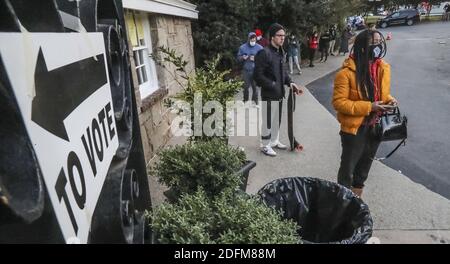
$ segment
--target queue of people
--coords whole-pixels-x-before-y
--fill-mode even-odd
[[[340,131],[342,150],[340,166],[337,177],[338,183],[351,189],[356,195],[361,196],[373,161],[380,142],[373,131],[377,129],[380,117],[391,106],[397,106],[397,100],[390,94],[390,66],[382,59],[386,53],[386,42],[382,34],[373,27],[367,29],[358,34],[355,39],[354,45],[350,52],[348,42],[354,35],[348,26],[342,33],[339,54],[350,53],[349,57],[345,60],[341,69],[336,75],[332,102],[337,114],[341,127]],[[301,75],[301,41],[294,35],[286,36],[286,30],[282,25],[274,23],[268,30],[268,39],[264,39],[261,31],[249,32],[247,41],[238,50],[238,60],[243,64],[242,73],[244,81],[244,101],[248,101],[250,86],[253,90],[252,101],[258,104],[258,97],[257,86],[261,88],[262,115],[261,138],[261,153],[271,157],[277,157],[277,150],[285,150],[290,148],[280,141],[280,129],[283,110],[283,102],[288,88],[290,92],[289,100],[292,104],[291,98],[302,94],[304,88],[294,82],[291,78],[294,67]],[[307,46],[309,50],[310,67],[314,67],[314,56],[318,48],[321,53],[321,62],[326,62],[329,55],[334,55],[337,36],[336,27],[332,26],[322,34],[314,32],[308,37]],[[295,148],[290,147],[292,151],[300,151],[304,148],[296,141]],[[289,73],[287,69],[285,63],[289,63]],[[288,37],[287,45],[284,44]],[[287,46],[287,51],[282,47]]]
[[[292,33],[288,36],[281,47],[283,50],[283,59],[287,65],[289,70],[289,75],[293,75],[295,71],[298,75],[302,75],[302,53],[308,55],[309,63],[309,67],[315,67],[314,63],[316,59],[316,53],[320,50],[320,63],[326,63],[329,55],[335,56],[337,37],[338,39],[337,29],[336,25],[332,25],[325,31],[321,34],[315,31],[308,35],[307,40],[303,41]],[[256,83],[254,75],[255,67],[255,56],[261,50],[271,45],[269,31],[269,39],[265,38],[262,29],[256,29],[248,34],[247,40],[238,48],[237,59],[244,84],[243,87],[243,99],[245,103],[250,102],[255,106],[258,106],[259,90]],[[345,56],[349,51],[349,41],[354,35],[350,27],[346,27],[341,34],[338,55],[342,54]],[[303,47],[306,47],[306,52],[303,51]]]
[[[349,51],[349,42],[355,35],[351,27],[348,26],[341,32],[339,42],[337,42],[338,38],[337,29],[337,25],[331,25],[328,29],[321,33],[315,31],[307,35],[307,37],[304,41],[293,33],[287,36],[282,48],[285,50],[285,59],[289,69],[289,74],[294,75],[294,69],[296,74],[302,74],[302,54],[307,55],[306,57],[309,61],[309,67],[315,67],[316,54],[320,52],[320,62],[323,63],[327,61],[329,56],[336,56],[336,44],[339,44],[338,56],[342,54],[344,57]],[[263,48],[269,45],[270,41],[264,37],[261,29],[256,29],[252,33],[256,35],[256,43]],[[238,60],[241,64],[243,61],[241,54],[239,52],[238,56]],[[238,49],[241,53],[241,48],[245,48],[246,42]],[[246,82],[245,87],[248,87],[248,83]],[[247,77],[243,77],[244,81]],[[245,92],[247,88],[244,89]]]

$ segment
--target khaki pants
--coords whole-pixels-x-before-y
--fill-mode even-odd
[[[336,40],[331,40],[330,43],[329,50],[328,54],[332,54],[334,53]]]

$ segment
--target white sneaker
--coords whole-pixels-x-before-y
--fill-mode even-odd
[[[268,145],[266,146],[264,146],[261,150],[264,154],[268,156],[274,157],[278,154]]]
[[[271,143],[270,145],[273,149],[273,147],[278,149],[285,150],[288,148],[287,146],[278,141],[279,142]]]
[[[247,101],[245,104],[245,108],[250,109],[251,108],[255,108],[255,103],[252,101]]]
[[[259,104],[253,101],[252,102],[252,107],[255,108],[260,108]]]

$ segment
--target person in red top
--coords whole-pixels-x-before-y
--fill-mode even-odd
[[[309,67],[314,67],[313,61],[314,61],[315,54],[318,48],[319,41],[318,38],[318,34],[319,33],[315,32],[309,37],[308,41],[309,51],[309,55],[310,63]]]
[[[263,34],[261,30],[259,29],[255,29],[255,33],[257,37],[257,43],[263,47],[269,46],[268,45],[269,43],[267,39],[263,37]]]

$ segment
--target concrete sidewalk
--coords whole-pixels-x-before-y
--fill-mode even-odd
[[[439,195],[430,191],[423,186],[413,182],[405,176],[379,162],[374,161],[364,194],[364,201],[369,205],[374,221],[374,236],[379,238],[382,243],[450,243],[450,201]],[[335,182],[340,160],[341,150],[339,132],[339,123],[306,89],[305,94],[297,98],[297,106],[294,118],[294,129],[297,140],[305,147],[303,153],[295,153],[288,151],[277,151],[278,156],[274,158],[266,156],[259,151],[259,137],[255,136],[235,137],[230,137],[230,144],[243,147],[247,154],[248,159],[255,161],[258,165],[251,171],[246,192],[256,193],[261,187],[275,179],[296,176],[315,177]],[[293,78],[296,82],[305,86],[309,83],[338,69],[344,60],[344,56],[330,57],[326,63],[316,63],[314,68],[304,67],[302,76],[294,75]],[[286,105],[284,105],[280,138],[283,143],[287,144]],[[245,120],[250,123],[255,123],[255,120]]]

